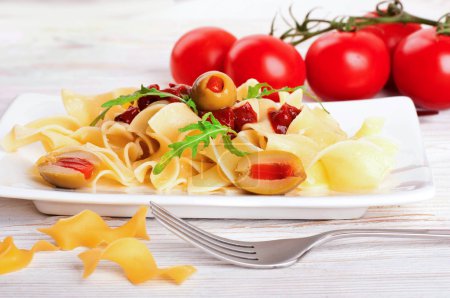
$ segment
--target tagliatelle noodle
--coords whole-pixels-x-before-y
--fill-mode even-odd
[[[120,238],[129,237],[134,237],[142,239],[149,239],[146,229],[146,216],[148,208],[143,205],[128,222],[121,226],[116,228],[110,228],[102,218],[96,213],[90,210],[86,210],[74,216],[67,218],[58,220],[58,222],[49,228],[40,228],[39,231],[48,235],[53,238],[57,245],[63,250],[70,250],[81,246],[93,248],[103,243],[110,243]]]
[[[385,121],[383,118],[371,117],[366,119],[365,119],[359,130],[356,132],[353,138],[357,139],[360,138],[370,136],[377,135],[381,133],[384,126]]]
[[[168,102],[166,101],[158,101],[156,102],[151,104],[137,115],[132,121],[129,126],[129,130],[132,132],[144,134],[149,125],[148,123],[151,118],[160,110],[168,104]]]
[[[267,144],[264,150],[278,150],[290,152],[296,155],[300,158],[305,169],[308,169],[312,164],[314,160],[320,149],[316,142],[310,138],[304,136],[299,134],[294,134],[282,135],[273,133],[266,135],[267,139]]]
[[[103,111],[102,104],[119,96],[133,93],[137,88],[120,88],[106,93],[89,96],[78,94],[68,90],[62,90],[61,95],[65,108],[68,114],[76,118],[82,126],[89,126],[92,121]],[[105,120],[112,120],[117,113],[124,112],[125,108],[121,106],[114,106],[105,116]]]
[[[80,127],[76,119],[69,116],[58,116],[54,117],[50,117],[33,121],[26,125],[16,125],[3,139],[1,144],[4,149],[9,152],[15,151],[19,148],[35,142],[42,142],[44,146],[49,149],[57,149],[56,146],[51,144],[59,144],[64,143],[57,138],[63,138],[68,142],[75,143],[75,140],[68,139],[65,137],[71,135],[74,131]]]
[[[369,141],[361,140],[346,140],[330,146],[319,153],[317,159],[321,161],[326,171],[330,188],[337,191],[352,192],[359,192],[374,189],[379,185],[389,171],[393,162],[391,156],[387,154],[383,148]]]
[[[101,129],[99,127],[85,126],[84,126],[75,131],[71,136],[73,138],[82,144],[86,144],[89,143],[95,145],[99,147],[105,147],[106,145],[104,142],[104,140]]]
[[[257,80],[251,78],[250,80],[249,78],[246,82],[241,85],[237,87],[237,101],[240,101],[246,98],[247,98],[248,92],[248,87],[257,85],[259,83]]]
[[[189,178],[188,181],[187,191],[190,193],[198,193],[211,192],[221,190],[225,187],[229,186],[231,183],[229,179],[224,175],[219,167],[216,165],[207,170]]]
[[[182,103],[173,103],[167,105],[154,114],[152,118],[147,122],[152,131],[159,135],[165,136],[166,137],[173,142],[176,141],[180,133],[179,129],[193,123],[197,123],[200,119],[186,104]]]
[[[104,247],[99,247],[91,249],[79,254],[79,258],[83,261],[84,267],[83,277],[86,278],[92,274],[96,268],[100,260],[108,260],[117,264],[122,268],[124,273],[128,280],[134,284],[139,284],[154,278],[159,277],[165,278],[173,281],[178,284],[180,284],[193,274],[196,270],[193,266],[185,265],[166,268],[162,269],[158,267],[151,253],[145,244],[134,238],[122,238],[115,241]]]
[[[319,160],[314,162],[310,167],[306,169],[307,179],[297,188],[304,190],[329,190],[329,183],[326,171],[321,161]]]
[[[302,103],[303,95],[303,91],[300,89],[299,89],[289,94],[290,93],[285,92],[279,92],[287,95],[281,96],[280,97],[280,104],[285,104],[285,103],[289,105],[298,108],[296,109],[301,109],[303,106],[303,101]]]
[[[237,177],[236,176],[235,169],[240,159],[240,157],[233,154],[226,149],[221,139],[217,138],[211,142],[211,147],[215,156],[215,160],[216,160],[219,167],[225,176],[229,180],[233,183],[235,183]],[[233,145],[239,150],[250,153],[255,152],[263,150],[262,149],[252,144],[245,139],[243,135],[237,135],[232,141]]]
[[[20,270],[26,267],[33,260],[34,253],[42,251],[51,251],[58,250],[58,248],[52,244],[46,241],[42,240],[36,242],[30,250],[21,249],[17,248],[14,243],[13,238],[9,236],[2,241],[0,241],[0,275],[9,273]]]
[[[308,106],[304,105],[300,113],[292,122],[288,128],[287,134],[301,134],[313,139],[319,146],[322,149],[335,143],[347,139],[347,135],[340,127],[336,120],[335,120],[328,114],[320,108],[316,108],[311,110]]]

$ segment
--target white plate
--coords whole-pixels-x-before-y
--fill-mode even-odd
[[[386,119],[385,134],[398,142],[400,147],[395,170],[388,177],[378,191],[365,194],[331,193],[319,195],[304,195],[295,197],[243,195],[230,196],[210,195],[169,195],[145,193],[141,188],[104,192],[72,191],[50,188],[29,174],[36,159],[44,153],[43,149],[37,144],[22,149],[15,153],[6,153],[0,150],[0,197],[6,197],[33,200],[38,210],[48,214],[71,215],[87,208],[91,209],[105,216],[131,216],[139,205],[146,204],[151,200],[162,205],[184,217],[195,218],[302,219],[345,219],[362,217],[369,206],[396,205],[410,203],[428,199],[434,196],[435,191],[430,170],[422,142],[418,119],[412,101],[406,97],[391,97],[378,99],[344,102],[325,103],[327,108],[340,123],[343,129],[351,135],[358,129],[365,118],[371,116],[380,116]],[[37,118],[64,113],[62,104],[58,96],[50,96],[35,94],[25,94],[18,97],[10,106],[0,122],[0,137],[4,136],[15,124],[24,124]]]

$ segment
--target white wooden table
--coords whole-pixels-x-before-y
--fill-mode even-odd
[[[161,1],[35,1],[11,1],[0,1],[0,114],[4,111],[10,101],[20,93],[29,92],[56,94],[63,87],[91,93],[103,91],[117,87],[152,82],[167,83],[170,79],[168,60],[171,47],[178,36],[189,29],[202,25],[215,25],[225,27],[239,36],[266,32],[274,12],[280,7],[286,8],[291,1],[185,1],[181,2]],[[307,295],[330,296],[405,296],[450,297],[450,242],[412,240],[408,241],[360,239],[333,242],[315,250],[293,267],[275,270],[250,270],[227,265],[208,256],[180,240],[152,220],[147,220],[151,237],[150,246],[159,265],[194,264],[199,272],[180,287],[161,280],[151,281],[139,286],[132,286],[112,264],[103,264],[87,281],[81,278],[81,264],[77,257],[80,250],[37,255],[28,269],[0,277],[0,297],[45,296],[108,296],[219,296],[223,295],[244,296],[294,296]],[[281,220],[192,220],[195,224],[221,235],[238,239],[264,239],[301,236],[338,228],[450,228],[450,110],[435,116],[421,119],[421,126],[437,189],[437,196],[428,202],[406,206],[389,206],[370,209],[363,219],[352,220],[319,221]],[[54,223],[58,218],[37,213],[31,202],[0,198],[0,239],[12,234],[20,247],[29,247],[42,236],[35,228]],[[320,4],[335,13],[358,13],[369,10],[376,1],[304,1],[296,3],[296,11],[302,11]],[[412,12],[434,18],[450,10],[450,0],[405,0],[405,4]],[[110,225],[122,224],[125,219],[108,219]]]

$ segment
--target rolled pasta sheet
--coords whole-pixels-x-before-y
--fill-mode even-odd
[[[49,152],[62,148],[69,146],[74,146],[81,145],[81,143],[69,136],[64,135],[59,133],[48,130],[49,131],[45,131],[41,132],[42,139],[40,139],[41,142],[44,148],[47,152]]]
[[[169,163],[166,167],[159,175],[155,175],[152,171],[150,175],[150,180],[153,186],[156,190],[161,191],[169,191],[177,185],[177,180],[180,174],[180,161],[178,157],[174,157]]]
[[[56,117],[50,117],[33,121],[26,125],[16,125],[2,140],[1,144],[5,151],[11,152],[15,151],[21,147],[37,142],[42,142],[46,149],[50,150],[56,146],[52,146],[52,144],[59,144],[64,143],[61,139],[74,133],[80,126],[75,118],[68,116],[58,116]],[[68,145],[75,143],[68,140],[67,139]],[[52,137],[59,138],[58,140],[52,140]],[[51,133],[44,134],[49,131]]]
[[[169,190],[177,185],[177,179],[179,178],[181,169],[180,165],[180,161],[178,157],[172,159],[165,169],[158,175],[154,175],[151,171],[157,163],[161,157],[165,153],[169,150],[168,146],[171,142],[168,138],[162,135],[156,133],[148,135],[152,138],[156,140],[159,144],[159,149],[152,155],[148,158],[144,160],[138,162],[134,164],[134,173],[135,177],[140,183],[144,183],[147,177],[149,177],[148,181],[150,182],[152,187],[159,191],[165,191]]]
[[[122,95],[127,95],[136,91],[136,88],[120,88],[106,93],[95,95],[81,95],[68,90],[62,89],[61,96],[66,110],[69,115],[75,117],[79,121],[80,125],[87,126],[104,110],[101,105],[107,101],[114,99]],[[126,107],[118,106],[113,106],[105,116],[104,120],[112,120],[115,116],[115,115],[124,111]]]
[[[302,110],[298,116],[294,119],[287,130],[287,134],[301,134],[314,140],[318,144],[321,149],[325,148],[337,142],[347,139],[347,135],[340,127],[337,121],[319,107],[312,110],[307,106],[303,106]]]
[[[240,101],[247,98],[248,92],[248,87],[252,87],[258,84],[259,83],[257,80],[253,79],[248,79],[247,81],[238,87],[237,88],[237,100]]]
[[[93,185],[95,186],[99,179],[99,177],[106,177],[115,181],[125,186],[129,186],[136,185],[137,183],[132,169],[128,168],[115,152],[110,149],[102,148],[91,144],[87,144],[84,146],[80,147],[80,150],[86,150],[96,155],[101,161],[101,168],[99,172],[94,179]]]
[[[164,107],[167,106],[168,101],[160,101],[153,103],[150,105],[145,109],[138,114],[132,121],[129,126],[129,130],[136,133],[143,134],[145,133],[149,125],[149,120],[158,112]]]
[[[101,147],[105,147],[105,145],[103,135],[101,130],[100,127],[84,126],[86,127],[82,127],[74,132],[71,136],[74,139],[83,144],[91,143],[92,144]]]
[[[200,119],[186,104],[182,103],[173,103],[167,105],[154,114],[152,118],[148,122],[150,129],[157,134],[165,137],[174,142],[177,140],[180,133],[179,129],[193,123],[197,123]]]
[[[143,160],[138,161],[133,164],[134,174],[137,180],[141,183],[145,181],[149,171],[151,171],[156,164],[164,153],[166,153],[169,149],[168,145],[170,144],[170,140],[163,136],[153,133],[148,136],[152,138],[159,144],[158,150],[147,158]]]
[[[297,90],[291,93],[283,92],[279,92],[280,104],[287,104],[295,107],[300,110],[303,106],[303,101],[302,103],[303,95],[303,90],[301,89],[297,89]]]
[[[233,154],[227,149],[225,147],[221,139],[217,138],[211,142],[210,148],[211,147],[215,156],[215,160],[217,160],[217,163],[223,173],[227,179],[233,183],[235,183],[237,177],[235,171],[237,164],[241,157]],[[239,150],[250,153],[260,151],[262,151],[262,149],[252,144],[242,135],[238,135],[232,142],[235,147]]]
[[[377,135],[381,133],[384,126],[385,121],[384,118],[376,117],[372,117],[365,119],[359,130],[356,132],[353,138],[357,139],[360,138],[370,136]]]
[[[329,189],[329,183],[326,171],[321,161],[317,161],[311,166],[306,170],[307,179],[297,187],[301,190],[316,191],[325,191]]]
[[[265,149],[267,144],[266,135],[262,134],[255,130],[243,130],[238,133],[238,137],[243,140],[245,140],[249,142],[253,145],[262,149]]]
[[[190,193],[201,193],[219,191],[231,184],[230,180],[224,174],[219,166],[215,165],[207,170],[196,175],[188,178],[188,184],[187,191]]]
[[[296,134],[285,135],[275,134],[267,134],[267,144],[264,150],[278,150],[290,152],[298,156],[301,160],[306,171],[311,166],[320,150],[319,145],[312,139],[302,135]]]
[[[348,140],[337,143],[325,149],[318,155],[317,159],[320,160],[326,172],[330,189],[337,191],[350,192],[358,192],[376,189],[394,165],[394,157],[386,151],[386,149],[372,142],[365,140]]]
[[[249,123],[243,126],[243,130],[256,130],[259,134],[264,135],[268,133],[274,133],[272,126],[269,119],[269,112],[273,111],[278,109],[277,103],[273,101],[268,99],[263,98],[258,100],[258,122],[254,123]]]
[[[132,132],[128,131],[128,127],[121,123],[113,121],[105,121],[101,126],[100,130],[102,134],[103,140],[103,144],[104,142],[106,148],[111,148],[115,147],[122,148],[127,144],[135,140],[136,138]]]

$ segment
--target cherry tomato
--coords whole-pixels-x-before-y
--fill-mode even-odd
[[[251,35],[238,40],[232,47],[229,52],[225,64],[225,72],[232,78],[236,85],[240,85],[250,78],[254,78],[259,81],[268,83],[275,88],[290,87],[295,87],[303,84],[305,79],[305,67],[304,62],[301,56],[294,47],[272,36],[266,35]]]
[[[431,109],[443,109],[450,108],[450,36],[438,35],[435,28],[423,29],[412,34],[403,40],[398,46],[394,56],[394,79],[401,93],[411,97],[418,106]]]
[[[236,41],[236,37],[222,29],[214,27],[201,27],[188,32],[181,37],[176,43],[172,51],[170,64],[173,78],[178,83],[192,85],[196,78],[200,75],[210,70],[224,71],[224,62],[226,55],[234,42]]]
[[[390,61],[388,49],[382,40],[375,35],[367,32],[359,31],[355,32],[331,32],[320,37],[312,44],[307,53],[306,58],[306,66],[309,85],[318,96],[326,100],[347,100],[367,98],[373,97],[376,93],[382,89],[388,78],[390,69]]]
[[[409,23],[405,24],[401,23],[387,23],[385,24],[378,24],[365,27],[360,31],[370,32],[376,35],[382,39],[388,47],[391,59],[391,66],[392,66],[393,57],[396,49],[401,40],[413,33],[421,29],[421,25],[413,23]],[[396,89],[395,83],[393,78],[392,67],[391,68],[391,73],[387,83],[385,87],[392,89]],[[368,17],[376,17],[379,15],[375,12],[372,12],[366,15]]]

